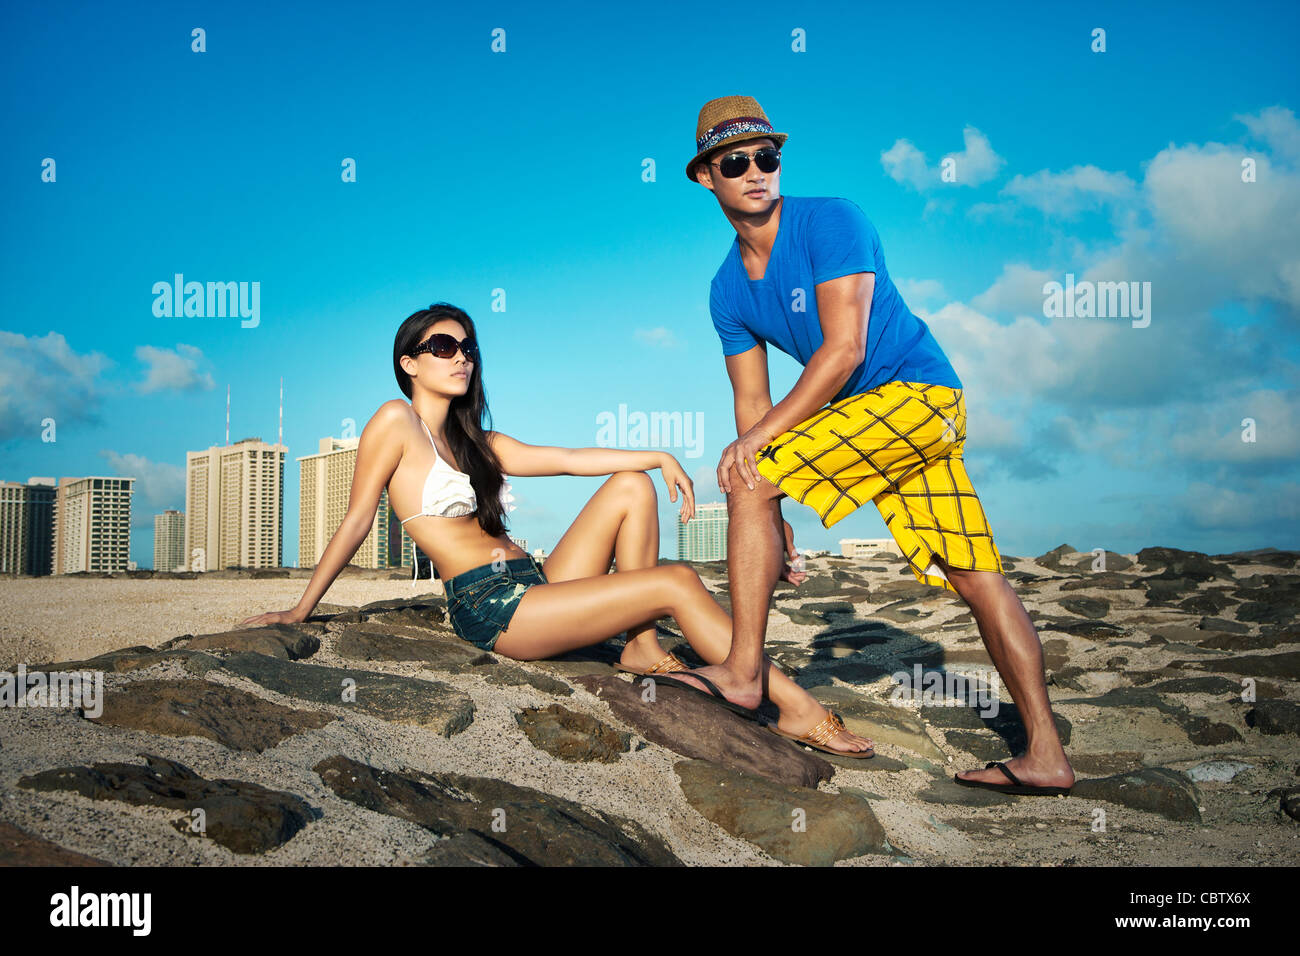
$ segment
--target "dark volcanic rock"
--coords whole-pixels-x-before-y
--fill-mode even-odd
[[[1133,562],[1123,555],[1109,550],[1104,550],[1104,559],[1103,566],[1094,571],[1093,566],[1098,557],[1093,551],[1085,552],[1085,556],[1074,564],[1075,569],[1093,576],[1109,573],[1126,571],[1133,566]]]
[[[1103,598],[1080,596],[1060,599],[1058,603],[1066,610],[1082,617],[1093,619],[1103,619],[1110,611],[1110,603]]]
[[[317,624],[300,623],[296,624],[275,624],[262,627],[199,635],[184,635],[162,644],[162,649],[183,648],[194,650],[206,650],[217,649],[238,652],[251,652],[287,660],[300,660],[311,656],[319,650],[321,637],[326,631],[325,627]]]
[[[1300,651],[1290,651],[1281,653],[1211,658],[1206,660],[1190,661],[1184,660],[1171,662],[1169,666],[1179,668],[1193,669],[1255,677],[1280,677],[1292,680],[1300,679]]]
[[[491,779],[449,773],[410,775],[383,771],[340,755],[320,762],[313,768],[338,796],[364,808],[412,822],[444,837],[472,834],[522,865],[553,866],[577,866],[680,865],[666,845],[634,821],[602,814],[565,799],[538,790]]]
[[[1154,813],[1179,822],[1201,822],[1200,807],[1201,797],[1194,783],[1185,774],[1166,768],[1154,767],[1103,778],[1077,780],[1070,795],[1091,800],[1100,800]]]
[[[617,718],[634,727],[649,740],[689,758],[709,760],[737,771],[756,774],[781,783],[814,788],[820,780],[829,780],[835,771],[830,763],[696,693],[663,683],[653,684],[653,701],[645,678],[637,678],[634,684],[621,678],[576,677],[574,681],[606,702]]]
[[[629,751],[631,735],[616,730],[594,717],[554,704],[544,708],[530,708],[516,714],[516,721],[534,746],[568,762],[582,762],[595,761],[607,763],[617,762],[621,754]]]
[[[133,681],[121,689],[105,695],[102,715],[89,719],[95,723],[180,737],[202,736],[233,749],[260,752],[278,745],[282,740],[299,732],[324,726],[337,718],[321,712],[297,710],[267,701],[241,690],[200,680],[161,680],[157,681]]]
[[[1142,549],[1137,556],[1138,563],[1148,568],[1158,568],[1162,569],[1155,577],[1159,579],[1173,579],[1186,578],[1200,582],[1221,578],[1233,581],[1237,580],[1229,565],[1213,561],[1205,553],[1182,551],[1178,549],[1153,547]]]
[[[1257,701],[1254,708],[1247,714],[1247,724],[1267,735],[1300,734],[1300,705],[1285,700],[1270,699]]]
[[[197,835],[190,830],[195,808],[204,810],[206,836],[237,854],[261,853],[284,844],[311,821],[313,814],[308,804],[292,793],[270,790],[253,783],[227,779],[207,780],[180,763],[143,753],[147,766],[123,763],[96,763],[90,767],[72,766],[57,768],[20,778],[17,785],[41,792],[70,791],[95,800],[116,800],[143,806],[157,806],[185,811],[186,816],[172,825],[185,835]]]
[[[421,865],[435,867],[496,866],[505,867],[516,867],[522,865],[515,857],[492,842],[474,833],[462,833],[440,841],[428,850],[419,861]]]
[[[242,676],[278,693],[320,704],[349,707],[384,720],[422,727],[447,737],[464,730],[473,721],[474,703],[467,695],[443,683],[368,671],[290,663],[252,653],[233,656],[224,663],[224,670]]]
[[[1198,591],[1177,605],[1182,609],[1194,614],[1211,615],[1216,615],[1239,601],[1229,596],[1224,588],[1209,588]]]
[[[394,633],[386,626],[367,622],[348,626],[340,633],[335,650],[339,656],[350,660],[367,661],[418,661],[438,667],[448,667],[480,661],[491,661],[490,655],[459,639],[454,642],[444,639],[415,638]]]
[[[1058,572],[1066,570],[1062,563],[1062,559],[1071,554],[1077,553],[1073,547],[1067,544],[1063,544],[1034,559],[1039,565]]]
[[[30,670],[53,671],[99,671],[121,673],[153,666],[160,663],[177,662],[190,673],[201,676],[211,670],[220,667],[220,661],[216,658],[198,651],[182,650],[157,650],[141,645],[109,652],[84,661],[67,661],[41,665]]]
[[[808,866],[828,866],[839,860],[865,855],[890,852],[885,833],[866,800],[851,794],[831,794],[801,787],[777,784],[761,777],[737,773],[702,760],[679,761],[675,767],[685,799],[707,819],[733,835],[757,845],[769,855],[784,862]]]
[[[1101,572],[1090,572],[1076,579],[1064,582],[1061,586],[1061,591],[1069,591],[1085,589],[1125,590],[1135,587],[1135,583],[1138,579],[1132,575],[1119,574],[1112,570]]]
[[[112,865],[105,861],[63,848],[57,844],[7,823],[0,822],[0,866],[7,867],[32,866],[37,867],[63,866],[92,867]]]
[[[1214,560],[1236,565],[1270,565],[1288,568],[1293,568],[1300,557],[1300,552],[1294,551],[1284,551],[1274,548],[1265,548],[1212,556]]]
[[[1103,621],[1088,619],[1070,619],[1058,617],[1051,617],[1035,622],[1039,631],[1054,631],[1095,640],[1104,640],[1112,637],[1125,635],[1126,631],[1124,627]]]

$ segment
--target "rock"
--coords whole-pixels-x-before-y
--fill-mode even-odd
[[[1196,592],[1179,604],[1180,608],[1191,613],[1206,615],[1216,615],[1234,604],[1238,603],[1237,599],[1229,596],[1225,588],[1208,588]]]
[[[217,658],[197,651],[185,650],[155,650],[145,646],[134,647],[113,651],[82,661],[69,661],[46,664],[30,670],[53,671],[98,671],[122,673],[170,662],[179,663],[186,671],[197,676],[201,676],[211,670],[220,667],[221,663]]]
[[[1282,790],[1280,797],[1280,810],[1293,820],[1300,821],[1300,788],[1287,788]]]
[[[559,696],[572,696],[575,690],[564,681],[544,674],[537,674],[491,655],[486,655],[488,659],[445,669],[450,673],[474,675],[483,678],[487,683],[504,687],[529,686],[543,693]],[[606,673],[613,669],[605,668]],[[534,665],[539,662],[529,662]]]
[[[1067,544],[1063,544],[1033,560],[1040,565],[1058,572],[1066,570],[1062,565],[1062,558],[1079,553],[1073,547]]]
[[[1081,620],[1052,617],[1036,622],[1039,632],[1047,630],[1095,640],[1104,640],[1112,637],[1125,635],[1125,627],[1098,620],[1086,619]]]
[[[1238,621],[1248,622],[1272,625],[1285,625],[1294,622],[1296,618],[1295,605],[1256,601],[1242,603],[1236,610],[1236,617]]]
[[[284,707],[235,688],[199,680],[133,681],[122,689],[106,694],[101,716],[89,719],[94,723],[179,737],[196,736],[208,738],[232,749],[262,752],[277,745],[286,738],[305,730],[320,728],[336,719],[333,715]]]
[[[354,708],[363,713],[397,723],[418,726],[447,737],[464,730],[474,719],[474,703],[468,696],[444,683],[369,671],[291,663],[249,652],[229,658],[223,666],[224,671],[241,676],[280,694],[320,704]],[[345,691],[355,691],[354,701],[345,699]]]
[[[314,814],[307,803],[292,793],[270,790],[253,783],[228,779],[206,780],[182,764],[149,754],[141,754],[147,766],[124,763],[96,763],[90,767],[72,766],[56,768],[20,778],[17,785],[39,792],[70,791],[94,800],[115,800],[142,806],[156,806],[180,810],[186,814],[172,825],[186,836],[199,836],[190,830],[196,809],[204,810],[206,836],[235,853],[246,854],[260,853],[283,845],[310,822]]]
[[[1153,767],[1108,777],[1077,780],[1070,795],[1088,800],[1100,800],[1154,813],[1175,821],[1200,823],[1201,796],[1194,783],[1185,775],[1177,771],[1161,767]]]
[[[422,865],[434,867],[496,866],[505,867],[516,867],[522,865],[517,859],[489,840],[476,833],[469,832],[456,835],[440,841],[428,850],[419,861]]]
[[[575,763],[592,761],[614,763],[630,749],[631,734],[618,731],[594,717],[554,704],[544,708],[530,708],[516,714],[516,721],[533,745],[562,760]]]
[[[1060,599],[1058,603],[1066,610],[1079,616],[1096,620],[1104,618],[1110,611],[1110,603],[1105,599],[1094,597],[1080,596]]]
[[[1161,572],[1154,577],[1162,579],[1172,579],[1185,578],[1200,582],[1223,578],[1233,581],[1237,579],[1230,567],[1225,564],[1212,561],[1204,553],[1186,551],[1170,548],[1144,548],[1137,554],[1137,562],[1148,568],[1162,568]]]
[[[855,611],[854,605],[846,601],[824,601],[822,602],[808,602],[801,606],[800,610],[824,615],[839,614],[847,614],[852,615]]]
[[[972,755],[978,759],[985,762],[1009,759],[1012,755],[1002,739],[993,734],[959,730],[949,730],[944,734],[949,745]]]
[[[57,844],[5,822],[0,822],[0,867],[91,867],[112,865],[103,860],[63,848]]]
[[[891,852],[884,831],[867,801],[853,794],[831,794],[795,786],[777,784],[757,776],[737,773],[702,760],[687,760],[674,765],[685,799],[704,817],[734,836],[752,843],[777,860],[803,866],[829,866],[839,860],[865,855]]]
[[[347,626],[339,634],[335,650],[339,656],[349,660],[368,661],[417,661],[436,667],[452,667],[473,662],[491,662],[491,656],[466,642],[410,637],[392,633],[387,626],[367,622]]]
[[[1279,677],[1291,680],[1300,680],[1300,651],[1270,654],[1224,657],[1195,661],[1182,660],[1170,662],[1170,667],[1204,670],[1254,677]]]
[[[1177,678],[1163,681],[1149,688],[1157,693],[1170,694],[1180,694],[1201,693],[1227,697],[1237,697],[1242,689],[1240,684],[1230,679],[1214,676],[1191,678]]]
[[[1118,751],[1116,752],[1095,754],[1083,753],[1071,753],[1067,756],[1076,774],[1105,775],[1133,771],[1141,768],[1143,756],[1141,752]]]
[[[618,678],[578,677],[575,682],[606,702],[615,716],[650,740],[688,758],[708,760],[737,771],[756,774],[781,783],[810,787],[833,776],[834,770],[830,763],[696,693],[664,683],[653,684],[653,700],[647,700],[651,687],[643,683],[649,678],[636,678],[635,683]]]
[[[1112,570],[1090,572],[1079,578],[1073,580],[1065,581],[1061,586],[1061,591],[1069,591],[1085,589],[1120,590],[1126,590],[1135,586],[1134,582],[1138,580],[1135,576],[1119,574]]]
[[[1295,551],[1282,551],[1275,548],[1265,548],[1213,556],[1215,560],[1229,564],[1246,565],[1254,564],[1259,565],[1270,565],[1287,568],[1294,568],[1300,553]]]
[[[923,802],[972,807],[983,807],[1003,805],[1016,801],[1017,797],[1002,792],[970,787],[959,784],[949,775],[940,775],[933,778],[928,789],[916,794]],[[976,768],[958,768],[963,770]]]
[[[1285,700],[1275,699],[1263,699],[1257,701],[1253,709],[1247,713],[1246,720],[1248,725],[1267,735],[1282,735],[1287,734],[1300,735],[1300,705]]]
[[[440,836],[454,837],[472,833],[525,866],[669,866],[681,864],[666,845],[634,821],[611,815],[606,816],[568,800],[538,790],[491,779],[448,773],[412,775],[384,771],[340,755],[317,763],[313,768],[339,797],[371,811],[387,814],[423,827]]]
[[[1126,571],[1134,566],[1134,562],[1123,555],[1109,550],[1104,550],[1103,566],[1094,571],[1093,566],[1098,558],[1094,551],[1084,552],[1085,556],[1073,566],[1078,570],[1086,572],[1091,575],[1095,575]]]
[[[820,615],[802,610],[780,608],[781,611],[786,614],[793,623],[808,626],[821,627],[827,625],[827,620]]]
[[[324,626],[304,623],[296,624],[274,624],[261,627],[199,635],[184,635],[162,644],[162,649],[185,648],[192,650],[206,650],[215,649],[257,653],[285,660],[300,660],[311,656],[320,649],[320,636],[327,632]]]
[[[1186,770],[1186,775],[1194,782],[1229,782],[1242,772],[1246,770],[1253,769],[1253,765],[1237,761],[1228,761],[1207,761],[1196,765]]]
[[[1153,578],[1141,579],[1140,584],[1146,588],[1147,606],[1159,606],[1173,604],[1185,598],[1189,591],[1195,591],[1195,583],[1188,579],[1164,580]]]

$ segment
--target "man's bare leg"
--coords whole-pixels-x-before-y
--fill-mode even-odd
[[[764,695],[761,678],[761,668],[769,605],[784,564],[784,540],[778,500],[783,492],[761,476],[751,490],[733,467],[730,491],[727,495],[729,520],[727,561],[733,632],[732,643],[726,659],[719,664],[671,675],[679,679],[688,679],[691,673],[700,673],[717,686],[731,702],[750,708],[758,707]],[[689,681],[704,690],[702,683]]]
[[[1028,742],[1025,754],[1003,762],[1026,785],[1072,787],[1074,774],[1060,741],[1052,715],[1045,682],[1042,646],[1031,619],[1011,585],[1001,573],[992,571],[974,571],[951,568],[936,555],[935,559],[972,612],[987,650],[1018,709],[1026,728]],[[998,768],[963,771],[958,775],[967,780],[1005,784],[1010,782]]]

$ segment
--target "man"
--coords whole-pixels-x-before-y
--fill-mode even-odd
[[[1029,616],[1005,577],[985,516],[962,463],[966,421],[962,384],[924,322],[908,310],[889,277],[877,232],[856,204],[842,199],[781,196],[779,152],[788,135],[776,132],[753,97],[729,96],[709,101],[698,114],[695,158],[686,166],[687,177],[712,191],[737,236],[711,284],[710,307],[732,385],[738,438],[723,451],[716,475],[729,504],[728,567],[733,619],[732,649],[724,663],[673,676],[749,709],[762,699],[760,672],[769,604],[778,579],[803,580],[783,559],[783,549],[795,556],[791,527],[781,517],[780,498],[788,496],[815,509],[827,528],[870,500],[876,505],[918,580],[953,591],[969,605],[989,653],[1026,722],[1027,753],[956,777],[964,785],[1031,794],[1067,793],[1075,779],[1053,723],[1044,680],[1041,644]],[[774,406],[770,396],[766,347],[771,342],[805,366],[793,390]]]

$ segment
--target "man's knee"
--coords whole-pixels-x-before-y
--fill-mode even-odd
[[[782,490],[760,474],[755,481],[752,490],[746,483],[745,478],[733,464],[729,473],[731,490],[726,496],[729,510],[737,505],[742,506],[753,503],[772,500],[784,496]]]

